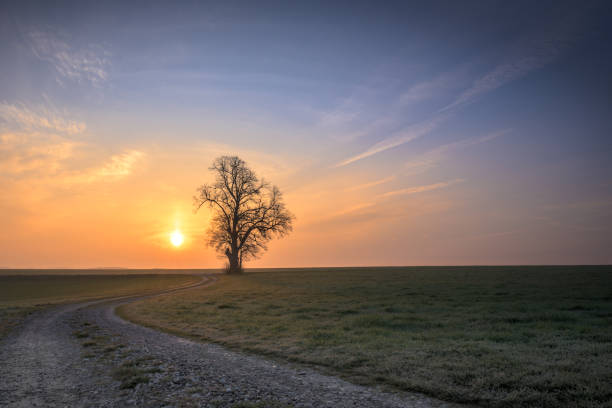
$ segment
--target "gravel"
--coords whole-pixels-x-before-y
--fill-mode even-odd
[[[389,393],[376,388],[355,385],[336,377],[322,374],[312,369],[270,361],[260,357],[227,350],[219,345],[195,342],[140,326],[121,319],[113,312],[118,305],[144,298],[133,297],[60,306],[31,316],[0,344],[0,407],[231,407],[235,408],[336,407],[450,407],[459,406],[412,393]],[[200,284],[214,283],[214,277],[204,277]]]

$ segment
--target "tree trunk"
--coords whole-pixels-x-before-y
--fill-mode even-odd
[[[227,267],[226,273],[231,274],[238,274],[242,272],[242,270],[239,259],[238,255],[238,251],[233,252],[227,251],[226,254],[228,258],[229,264],[228,269]]]

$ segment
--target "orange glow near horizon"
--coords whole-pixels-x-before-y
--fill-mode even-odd
[[[231,152],[243,158],[256,174],[281,188],[288,209],[296,216],[293,232],[283,239],[271,241],[267,252],[259,259],[248,262],[247,267],[277,267],[484,263],[514,263],[513,252],[526,242],[545,242],[546,231],[538,231],[518,241],[519,231],[513,229],[514,218],[500,220],[499,225],[491,226],[478,216],[484,210],[472,204],[477,190],[472,189],[468,181],[458,181],[438,175],[416,175],[407,180],[392,178],[383,172],[375,172],[372,163],[363,163],[362,167],[338,169],[334,173],[293,156],[273,156],[229,146],[193,146],[188,149],[167,145],[162,147],[142,145],[135,159],[114,173],[105,172],[95,177],[76,177],[88,173],[88,168],[116,168],[117,160],[101,152],[80,163],[79,151],[58,162],[40,163],[41,169],[13,180],[4,177],[5,195],[0,200],[3,224],[11,234],[0,235],[0,244],[3,254],[0,267],[35,267],[219,268],[224,262],[212,248],[206,246],[207,231],[212,213],[205,207],[194,213],[191,199],[198,186],[214,179],[207,166],[219,155]],[[536,263],[540,259],[533,257],[522,261]]]

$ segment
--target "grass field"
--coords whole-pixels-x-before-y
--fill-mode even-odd
[[[110,268],[70,269],[6,269],[0,268],[0,276],[29,276],[33,275],[37,276],[44,275],[79,276],[102,275],[108,276],[109,275],[178,275],[209,274],[220,273],[221,269],[136,269],[114,268]]]
[[[0,275],[0,340],[26,316],[36,310],[55,304],[105,297],[126,295],[157,291],[199,281],[198,277],[187,275],[77,275],[73,274],[65,275],[34,275],[27,272],[17,275]]]
[[[447,400],[476,403],[489,406],[576,406],[581,407],[612,406],[612,267],[432,267],[428,268],[351,268],[274,271],[222,277],[212,286],[138,302],[121,308],[120,313],[134,321],[199,340],[211,340],[236,348],[295,362],[312,364],[362,383],[381,384],[398,389],[418,391]]]

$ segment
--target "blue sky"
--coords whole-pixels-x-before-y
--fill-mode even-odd
[[[215,266],[219,261],[201,244],[208,215],[194,215],[190,207],[193,190],[210,177],[207,168],[218,154],[238,154],[284,191],[288,206],[297,214],[295,233],[274,245],[256,266],[559,263],[610,263],[612,242],[612,148],[610,111],[612,90],[611,7],[605,2],[433,2],[429,3],[323,2],[192,2],[164,3],[80,2],[2,4],[0,54],[0,181],[7,192],[0,205],[9,232],[4,239],[3,266]],[[189,239],[181,252],[167,247],[165,234],[179,224]],[[43,254],[32,251],[33,242],[50,248]]]

